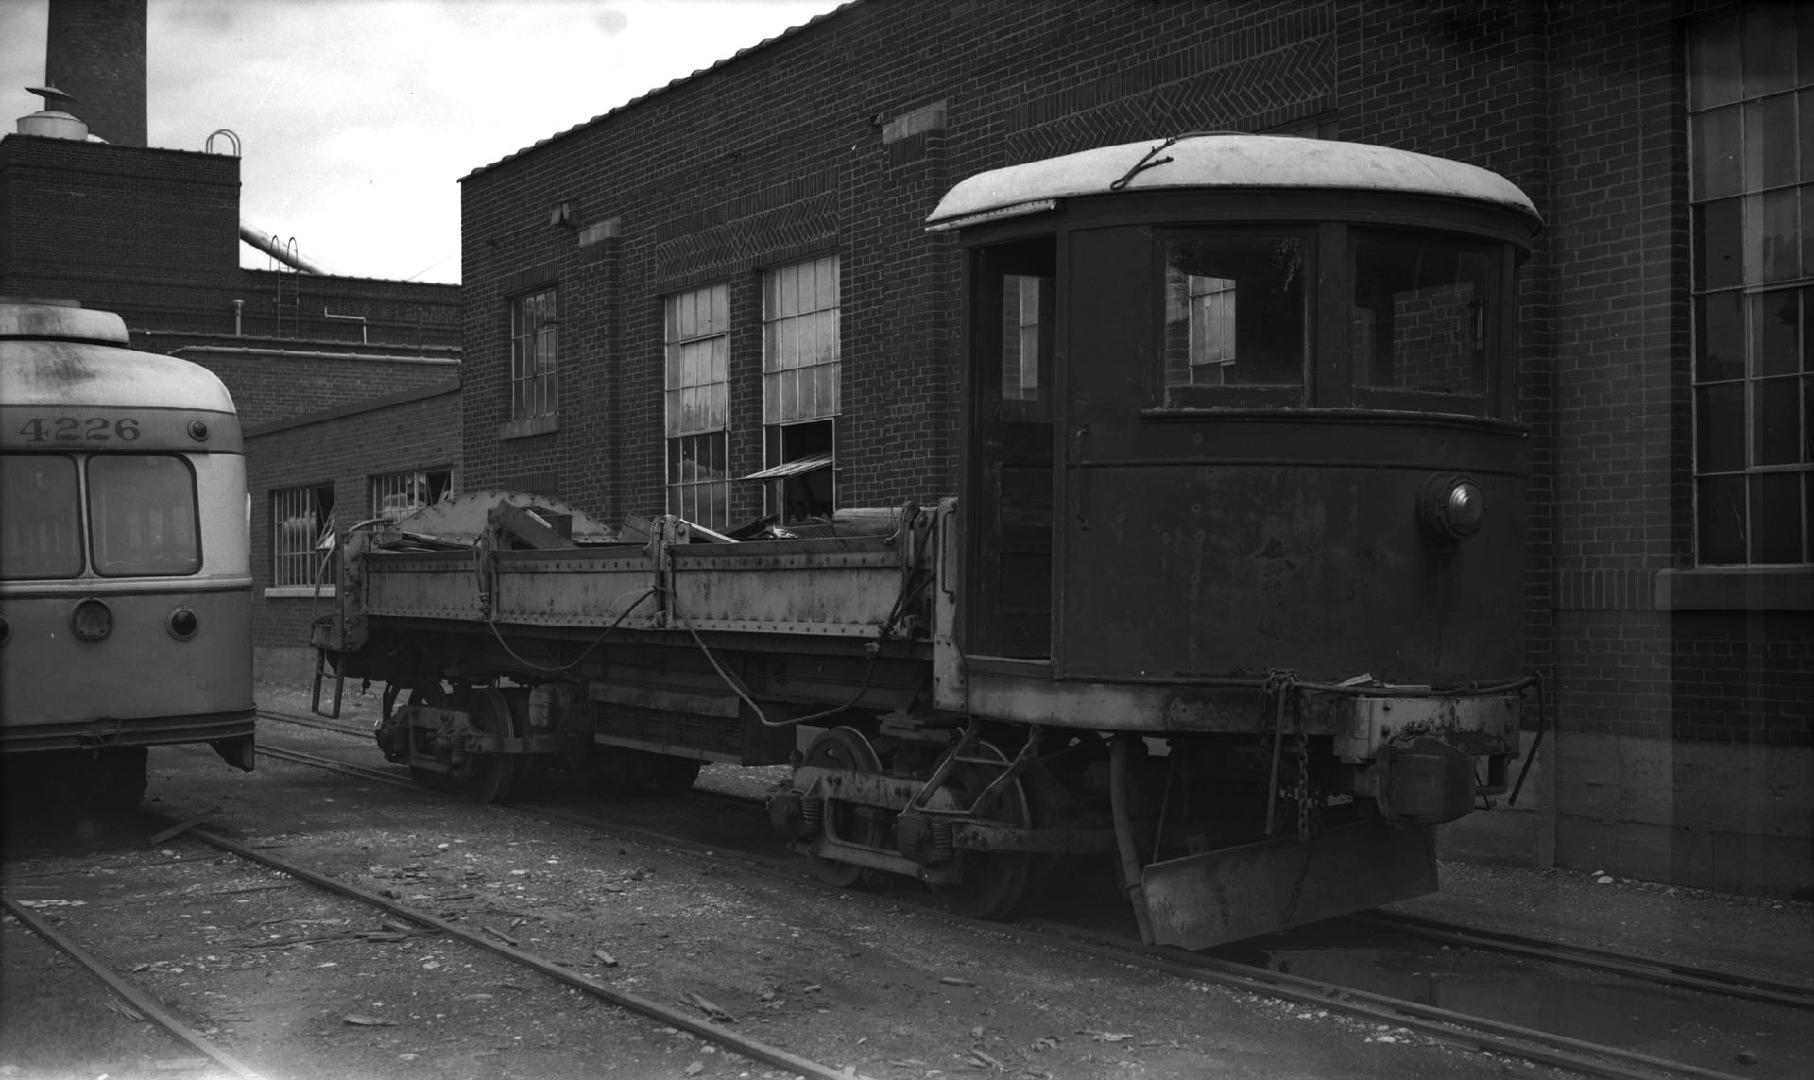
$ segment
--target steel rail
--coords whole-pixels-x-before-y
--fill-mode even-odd
[[[1683,964],[1610,949],[1556,942],[1397,912],[1372,911],[1343,917],[1347,921],[1444,942],[1595,969],[1663,985],[1806,1010],[1814,1010],[1814,985],[1775,980],[1724,969]]]
[[[1183,978],[1266,995],[1411,1029],[1432,1038],[1612,1080],[1655,1080],[1659,1076],[1685,1077],[1694,1080],[1742,1080],[1734,1074],[1727,1073],[1370,992],[1165,947],[1080,941],[1069,927],[1037,932],[1040,943],[1049,944],[1052,936],[1067,939],[1069,947],[1121,963],[1130,963]],[[1031,919],[1029,926],[1037,928],[1042,922]]]
[[[967,919],[945,913],[948,918],[992,932],[1013,935],[1033,943],[1187,979],[1345,1013],[1358,1018],[1405,1027],[1438,1040],[1613,1080],[1656,1080],[1660,1075],[1693,1080],[1742,1080],[1732,1074],[1443,1009],[1393,997],[1179,950],[1106,940],[1086,941],[1076,928],[1033,918],[1014,923]],[[413,787],[412,781],[287,750],[274,752],[276,756]],[[682,838],[624,825],[621,831],[699,855],[717,851]],[[523,813],[616,830],[621,826],[559,811],[509,807]],[[887,902],[898,905],[903,899],[896,895]]]
[[[625,1009],[672,1026],[754,1060],[818,1080],[852,1080],[856,1073],[825,1065],[637,995],[611,987],[565,969],[532,953],[507,945],[432,914],[410,907],[196,827],[183,833],[211,846],[339,895],[376,907],[393,915],[430,928],[545,975],[571,987]]]
[[[249,1080],[260,1080],[262,1075],[216,1046],[199,1032],[185,1024],[157,1001],[26,907],[9,897],[0,897],[6,911],[43,939],[65,953],[98,978],[132,1007],[171,1034],[234,1075]]]
[[[372,733],[370,729],[338,723],[326,719],[279,712],[259,707],[256,714],[258,719],[267,719],[294,725],[330,731],[360,738],[372,738]]]

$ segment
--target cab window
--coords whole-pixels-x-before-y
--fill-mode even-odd
[[[1484,249],[1435,234],[1354,229],[1351,241],[1354,300],[1351,319],[1351,342],[1357,398],[1360,404],[1484,415],[1494,365],[1489,331],[1493,290],[1489,280],[1491,260]]]
[[[72,578],[81,574],[84,564],[80,518],[80,498],[76,460],[60,455],[7,455],[0,458],[0,495],[6,508],[0,519],[0,575],[9,580]]]
[[[201,569],[194,475],[183,458],[170,455],[109,455],[92,457],[88,463],[89,502],[95,572],[105,576],[169,576],[191,574]]]
[[[1227,401],[1227,396],[1201,392],[1206,388],[1263,388],[1290,391],[1289,398],[1301,401],[1308,344],[1308,297],[1304,238],[1297,235],[1234,234],[1173,239],[1166,245],[1163,344],[1163,383],[1166,406],[1186,406]]]

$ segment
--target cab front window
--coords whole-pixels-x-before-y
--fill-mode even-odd
[[[72,578],[82,574],[84,561],[80,523],[80,493],[75,459],[65,455],[29,455],[0,456],[0,492],[4,492],[5,514],[0,520],[0,575],[9,580]]]
[[[1484,415],[1495,366],[1492,326],[1497,323],[1488,251],[1434,234],[1357,229],[1351,235],[1353,295],[1350,335],[1357,402],[1366,406]]]
[[[1294,403],[1302,399],[1308,343],[1308,296],[1304,239],[1296,235],[1231,234],[1174,239],[1166,246],[1163,375],[1166,405],[1187,405],[1229,400],[1212,388],[1252,388],[1283,392]]]
[[[171,455],[108,455],[92,457],[88,463],[89,500],[95,571],[104,576],[171,576],[197,573],[201,563],[194,475],[183,458]]]

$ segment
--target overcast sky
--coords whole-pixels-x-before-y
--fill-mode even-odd
[[[331,274],[443,282],[459,280],[459,179],[472,171],[837,7],[841,0],[148,0],[148,144],[199,152],[215,129],[230,128],[242,142],[241,217],[262,232],[296,240],[300,255]],[[22,88],[43,85],[47,0],[0,0],[0,130],[9,133],[43,102]],[[242,244],[242,265],[267,268],[270,258]]]

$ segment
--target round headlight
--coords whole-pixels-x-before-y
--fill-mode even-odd
[[[167,619],[167,630],[172,637],[180,641],[191,640],[199,630],[199,619],[193,611],[185,607],[178,607],[171,612]]]
[[[1466,476],[1448,474],[1432,477],[1419,496],[1418,515],[1420,524],[1433,539],[1443,543],[1453,543],[1477,533],[1482,526],[1486,509],[1484,493],[1476,481]]]
[[[110,635],[113,625],[113,617],[110,608],[100,599],[90,598],[81,601],[75,606],[70,615],[71,630],[78,639],[90,642],[99,642]]]

